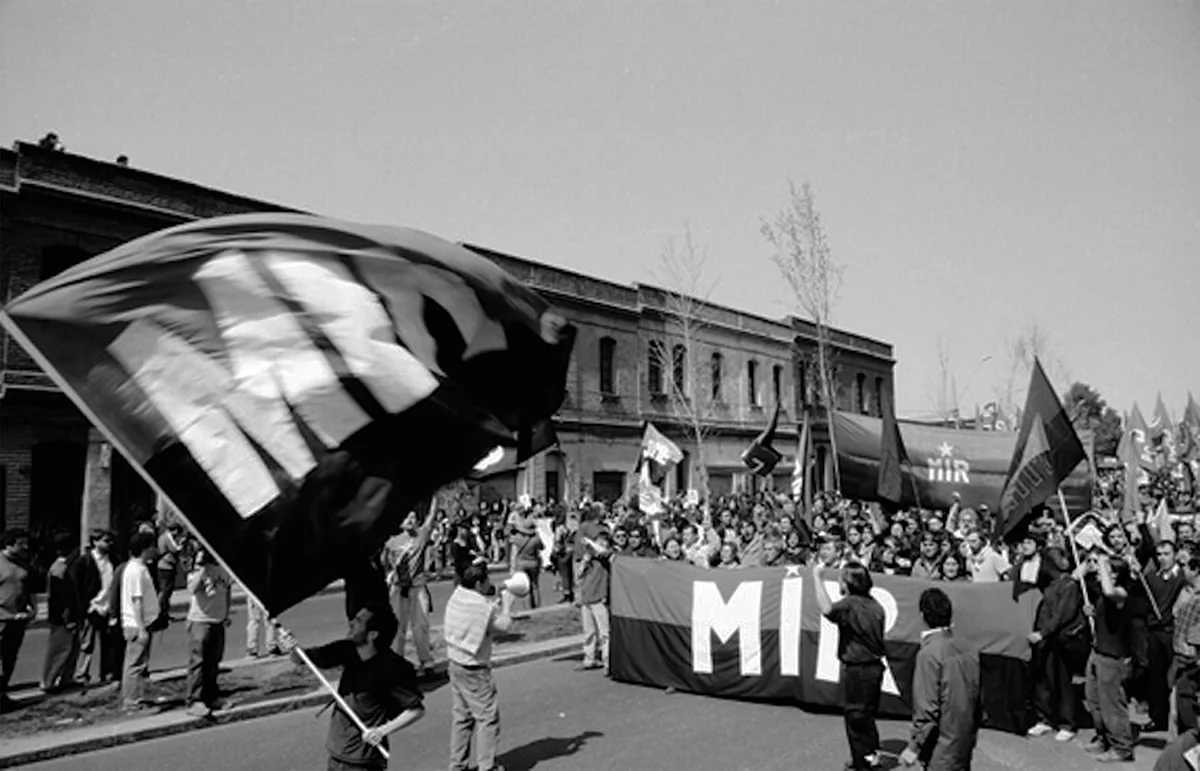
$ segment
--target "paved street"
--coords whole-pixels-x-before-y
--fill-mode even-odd
[[[786,769],[790,771],[840,771],[845,758],[845,742],[840,715],[814,714],[790,707],[737,702],[614,683],[593,672],[574,672],[579,657],[564,657],[497,670],[503,719],[500,761],[511,770],[565,771],[569,769]],[[323,741],[329,718],[310,709],[29,766],[33,769],[117,769],[129,771],[170,768],[176,771],[218,769],[308,769],[324,767]],[[1073,771],[1094,767],[1080,747],[1035,740],[984,731],[975,758],[974,771]],[[441,769],[446,768],[450,701],[446,685],[427,693],[427,718],[396,736],[392,769]],[[907,724],[890,720],[880,726],[886,749],[899,752]],[[1122,768],[1149,771],[1158,752],[1141,746],[1137,762]]]
[[[285,627],[292,631],[302,643],[313,644],[343,635],[346,628],[343,593],[339,592],[310,598],[285,613],[281,620]],[[20,651],[13,679],[14,686],[36,685],[40,682],[49,630],[43,627],[29,630]],[[185,624],[175,623],[162,633],[156,635],[152,648],[151,668],[156,671],[186,666],[188,654]],[[244,605],[234,607],[231,627],[227,636],[226,657],[230,659],[243,657],[245,649],[246,610]],[[440,625],[446,602],[453,589],[452,581],[439,581],[430,586],[435,611],[430,623]],[[556,602],[559,594],[554,591],[555,576],[543,571],[539,582],[545,602]],[[518,600],[514,607],[519,610],[527,606],[527,600]],[[177,616],[186,614],[177,610]]]

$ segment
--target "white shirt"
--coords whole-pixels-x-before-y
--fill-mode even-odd
[[[96,549],[91,549],[91,555],[97,567],[100,577],[100,588],[97,594],[89,602],[89,613],[108,615],[108,604],[107,599],[113,576],[113,564],[107,555],[99,553]]]
[[[140,558],[131,558],[122,574],[121,597],[122,626],[126,629],[147,628],[158,616],[158,597],[149,570]],[[134,598],[141,598],[141,620],[136,616],[133,603]]]

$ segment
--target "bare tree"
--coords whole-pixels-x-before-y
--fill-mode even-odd
[[[813,322],[817,331],[817,355],[819,387],[829,420],[835,483],[840,487],[837,456],[837,447],[832,428],[832,413],[836,406],[829,338],[829,322],[841,287],[843,268],[834,261],[810,185],[806,182],[799,189],[789,180],[789,204],[771,220],[763,220],[760,229],[763,236],[774,248],[772,260],[791,289],[799,310]]]
[[[664,291],[664,319],[667,342],[651,341],[650,358],[658,366],[673,416],[687,428],[695,445],[694,469],[697,476],[696,487],[708,512],[709,486],[705,447],[706,441],[712,433],[715,402],[713,389],[704,387],[712,379],[711,360],[702,355],[702,338],[708,323],[705,312],[716,282],[707,276],[707,251],[695,246],[690,229],[686,228],[681,246],[672,240],[665,245],[655,279]]]
[[[1049,337],[1036,320],[1027,323],[1014,338],[1007,341],[1005,346],[1004,379],[996,386],[995,393],[999,406],[1014,427],[1020,425],[1025,393],[1035,359],[1040,360],[1051,381],[1069,380],[1067,367],[1062,359],[1054,353]]]

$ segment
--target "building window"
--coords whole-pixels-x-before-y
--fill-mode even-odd
[[[685,451],[684,457],[675,467],[675,481],[674,494],[685,493],[689,488],[688,471],[689,469],[688,456]]]
[[[882,416],[882,393],[884,386],[884,381],[882,377],[877,377],[875,380],[875,388],[873,396],[875,407],[875,416]]]
[[[558,470],[546,471],[544,475],[545,493],[545,499],[549,502],[557,502],[560,497],[560,479]]]
[[[867,410],[866,406],[867,402],[865,390],[866,376],[862,373],[858,373],[856,377],[855,389],[856,393],[855,408],[860,414],[865,414]]]
[[[665,348],[662,342],[657,340],[653,340],[649,343],[648,366],[648,386],[651,394],[660,394],[664,393],[663,368],[663,362],[665,358]]]
[[[807,366],[803,363],[799,363],[797,369],[797,386],[799,390],[801,404],[802,408],[808,406],[810,402],[810,398],[807,374]]]
[[[718,352],[713,352],[711,359],[711,373],[712,377],[711,392],[711,400],[714,402],[722,402],[722,370],[723,358],[722,354]]]
[[[54,245],[43,248],[39,270],[39,280],[44,281],[87,259],[89,254],[77,247],[64,245]]]
[[[679,395],[686,395],[686,365],[687,361],[686,350],[683,345],[674,345],[672,352],[672,375],[674,388]]]
[[[772,376],[773,374],[773,389],[774,403],[778,405],[782,404],[782,396],[783,388],[782,383],[783,369],[782,365],[777,364],[773,366]]]
[[[750,360],[747,365],[748,389],[748,397],[750,406],[754,407],[759,406],[758,395],[757,369],[758,365],[755,360]]]
[[[610,395],[615,393],[614,360],[616,341],[608,337],[602,337],[599,344],[600,360],[600,390],[603,395]]]

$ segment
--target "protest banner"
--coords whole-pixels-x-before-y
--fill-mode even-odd
[[[610,670],[615,680],[728,698],[784,702],[823,707],[839,706],[838,628],[819,614],[809,569],[801,566],[732,570],[709,570],[675,562],[619,557],[612,561]],[[1025,635],[1031,628],[1040,593],[1034,589],[1013,600],[1011,584],[932,583],[923,580],[874,574],[874,596],[885,609],[888,664],[883,684],[882,714],[903,717],[910,713],[912,673],[923,627],[917,605],[922,590],[936,585],[948,594],[954,606],[954,634],[981,651],[983,725],[1002,730],[1020,732],[1026,728],[1026,696],[1030,647]],[[827,571],[823,579],[832,599],[840,597],[836,571]]]
[[[903,507],[920,506],[930,509],[948,509],[954,502],[954,493],[959,493],[963,507],[977,507],[984,503],[993,511],[999,511],[1002,491],[1009,472],[1018,434],[986,431],[965,431],[897,421],[909,462],[900,468],[904,478],[897,504]],[[881,418],[838,412],[833,415],[833,427],[837,437],[842,495],[851,499],[880,500],[878,489],[883,423]],[[1079,513],[1091,507],[1091,477],[1088,463],[1080,463],[1062,483],[1063,493],[1072,512]]]

